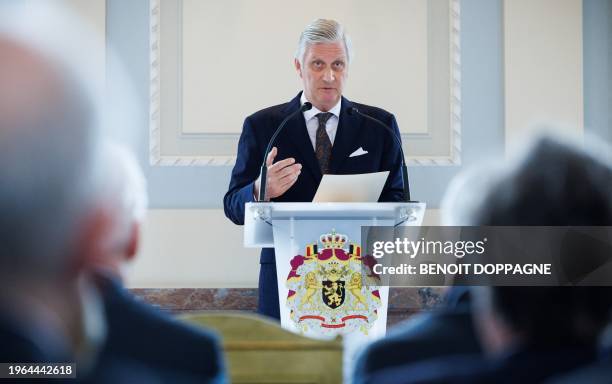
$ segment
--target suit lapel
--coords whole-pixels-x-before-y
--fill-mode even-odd
[[[355,148],[355,144],[360,136],[359,133],[361,129],[360,120],[355,116],[350,116],[347,112],[350,107],[352,107],[352,102],[343,97],[342,100],[340,116],[336,134],[332,149],[332,154],[330,168],[330,173],[335,174],[338,172],[341,166]]]
[[[310,171],[316,180],[320,180],[322,177],[317,159],[309,137],[303,114],[298,114],[289,122],[286,128],[289,137],[289,141],[293,144],[303,160],[302,166]],[[300,101],[301,93],[299,93],[287,106],[283,111],[284,115],[282,118],[300,108]]]

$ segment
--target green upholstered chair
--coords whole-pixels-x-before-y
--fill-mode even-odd
[[[279,324],[254,314],[223,312],[204,313],[181,315],[181,319],[190,323],[203,326],[216,331],[221,335],[225,357],[228,365],[229,375],[232,383],[265,384],[295,383],[304,384],[316,383],[327,384],[338,384],[342,382],[342,342],[340,338],[329,341],[320,341],[298,335],[282,329]]]

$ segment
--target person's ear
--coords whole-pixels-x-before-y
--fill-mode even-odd
[[[296,58],[294,58],[294,64],[296,71],[300,77],[301,79],[302,77],[302,70],[301,65],[298,59]]]
[[[107,243],[113,223],[111,218],[108,212],[100,207],[95,207],[89,212],[80,223],[75,233],[74,256],[74,267],[77,273],[83,270],[90,270],[95,268],[102,261],[107,257],[108,247]]]
[[[127,246],[126,253],[126,261],[132,261],[135,257],[137,255],[140,243],[140,223],[134,222],[130,229],[130,235]]]

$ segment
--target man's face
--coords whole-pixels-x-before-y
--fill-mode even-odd
[[[344,84],[348,76],[348,68],[347,55],[343,41],[331,43],[320,43],[311,45],[306,48],[302,65],[296,58],[295,63],[296,69],[303,82],[304,90],[307,100],[320,110],[325,112],[334,107],[339,100],[342,94]]]

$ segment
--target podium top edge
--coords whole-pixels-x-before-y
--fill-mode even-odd
[[[426,207],[425,202],[395,202],[373,203],[323,203],[301,202],[291,202],[287,203],[277,202],[252,202],[246,204],[246,210],[265,209],[275,213],[297,213],[301,212],[316,213],[349,212],[353,214],[360,213],[373,213],[377,212],[381,213],[385,212],[392,213],[399,209],[406,208],[416,211],[424,211]]]
[[[281,209],[285,209],[290,207],[303,208],[313,207],[325,209],[330,208],[348,208],[352,207],[375,208],[415,207],[425,207],[426,203],[417,201],[403,202],[259,202],[250,202],[246,203],[247,206],[270,207]]]

